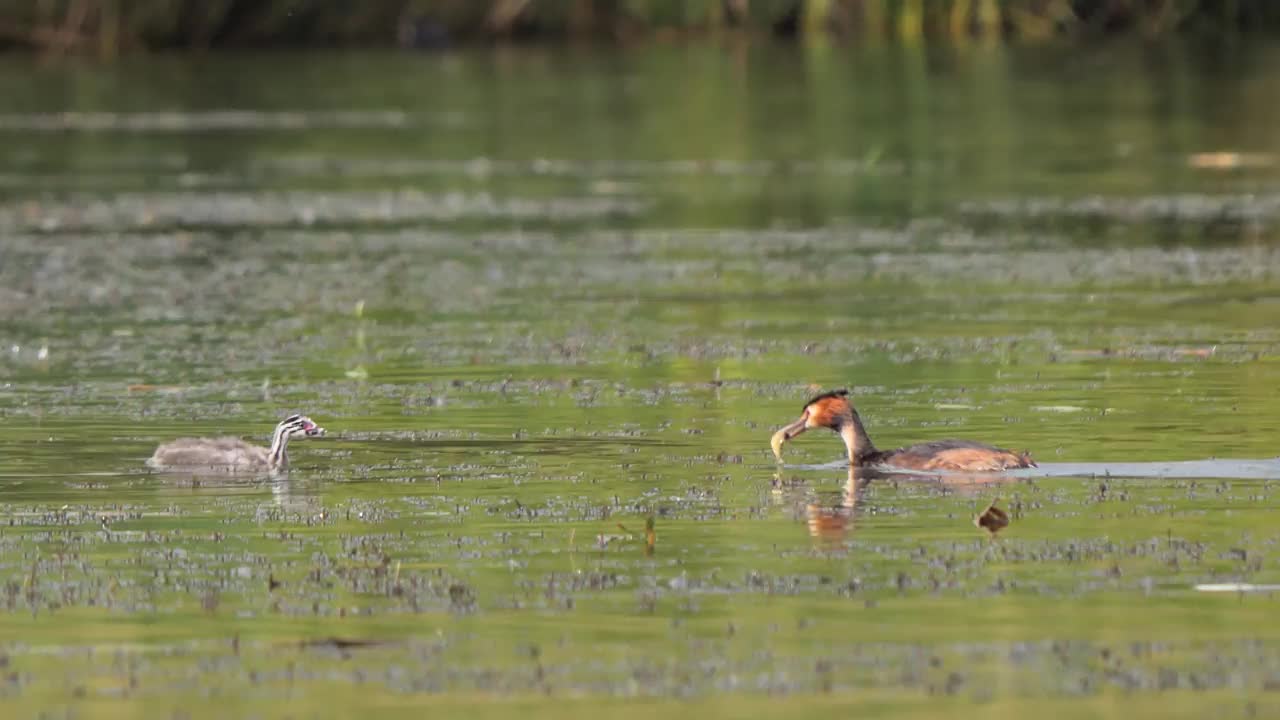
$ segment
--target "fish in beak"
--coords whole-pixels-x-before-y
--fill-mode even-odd
[[[807,412],[799,418],[799,419],[777,431],[771,438],[771,446],[776,459],[781,461],[782,457],[782,446],[788,441],[807,430],[806,423],[808,419],[808,414]]]

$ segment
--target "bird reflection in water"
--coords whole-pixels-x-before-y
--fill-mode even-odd
[[[824,543],[837,544],[843,543],[853,526],[855,517],[860,503],[872,476],[880,473],[851,465],[848,470],[848,477],[837,498],[832,498],[830,493],[824,493],[828,502],[813,501],[806,504],[805,509],[810,536],[815,540]]]
[[[793,494],[797,517],[802,506],[809,534],[815,541],[827,545],[842,545],[854,529],[858,516],[867,511],[869,491],[875,481],[897,483],[902,482],[927,484],[940,489],[944,492],[974,495],[991,489],[995,486],[1018,482],[1018,478],[992,473],[973,473],[923,477],[919,475],[896,473],[851,465],[848,469],[847,478],[839,492],[811,490],[806,482],[786,482],[779,474],[775,474],[773,483],[775,492],[781,495]],[[994,535],[1010,524],[1010,515],[998,506],[998,496],[973,518],[974,525]]]

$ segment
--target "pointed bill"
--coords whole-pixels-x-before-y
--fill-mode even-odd
[[[771,438],[771,446],[776,459],[781,461],[782,457],[782,448],[785,442],[802,433],[807,429],[805,426],[806,418],[802,416],[801,418],[777,431]]]

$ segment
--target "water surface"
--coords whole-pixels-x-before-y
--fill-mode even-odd
[[[1244,43],[1223,47],[874,49],[661,46],[620,52],[511,50],[452,55],[341,54],[145,58],[104,66],[3,61],[0,72],[0,448],[0,701],[18,716],[278,715],[324,716],[346,708],[415,716],[423,705],[483,715],[708,713],[767,716],[849,711],[903,718],[964,710],[1008,717],[1226,716],[1275,712],[1280,660],[1274,593],[1196,593],[1197,583],[1280,583],[1278,472],[1280,134],[1276,45]],[[788,446],[788,466],[774,464],[767,440],[816,390],[849,386],[874,439],[884,447],[955,436],[1033,451],[1041,470],[991,482],[929,477],[849,478],[838,439],[812,433]],[[148,472],[142,465],[157,443],[184,435],[232,434],[265,440],[277,419],[301,410],[329,429],[329,438],[296,442],[287,478],[205,478]],[[972,519],[995,500],[1011,524],[992,539]]]

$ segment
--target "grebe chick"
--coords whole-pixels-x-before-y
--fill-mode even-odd
[[[847,389],[819,395],[807,402],[799,419],[776,432],[771,441],[774,454],[781,461],[782,444],[810,429],[827,428],[839,434],[846,445],[851,466],[882,466],[907,469],[989,472],[1037,466],[1027,453],[1018,453],[981,443],[962,440],[940,440],[892,450],[877,450],[871,441],[857,412],[849,400]]]
[[[322,436],[325,431],[308,417],[294,414],[276,425],[269,448],[253,445],[234,437],[208,438],[183,438],[160,445],[146,464],[154,469],[167,470],[209,469],[224,472],[276,472],[286,469],[288,465],[287,445],[290,438]]]

